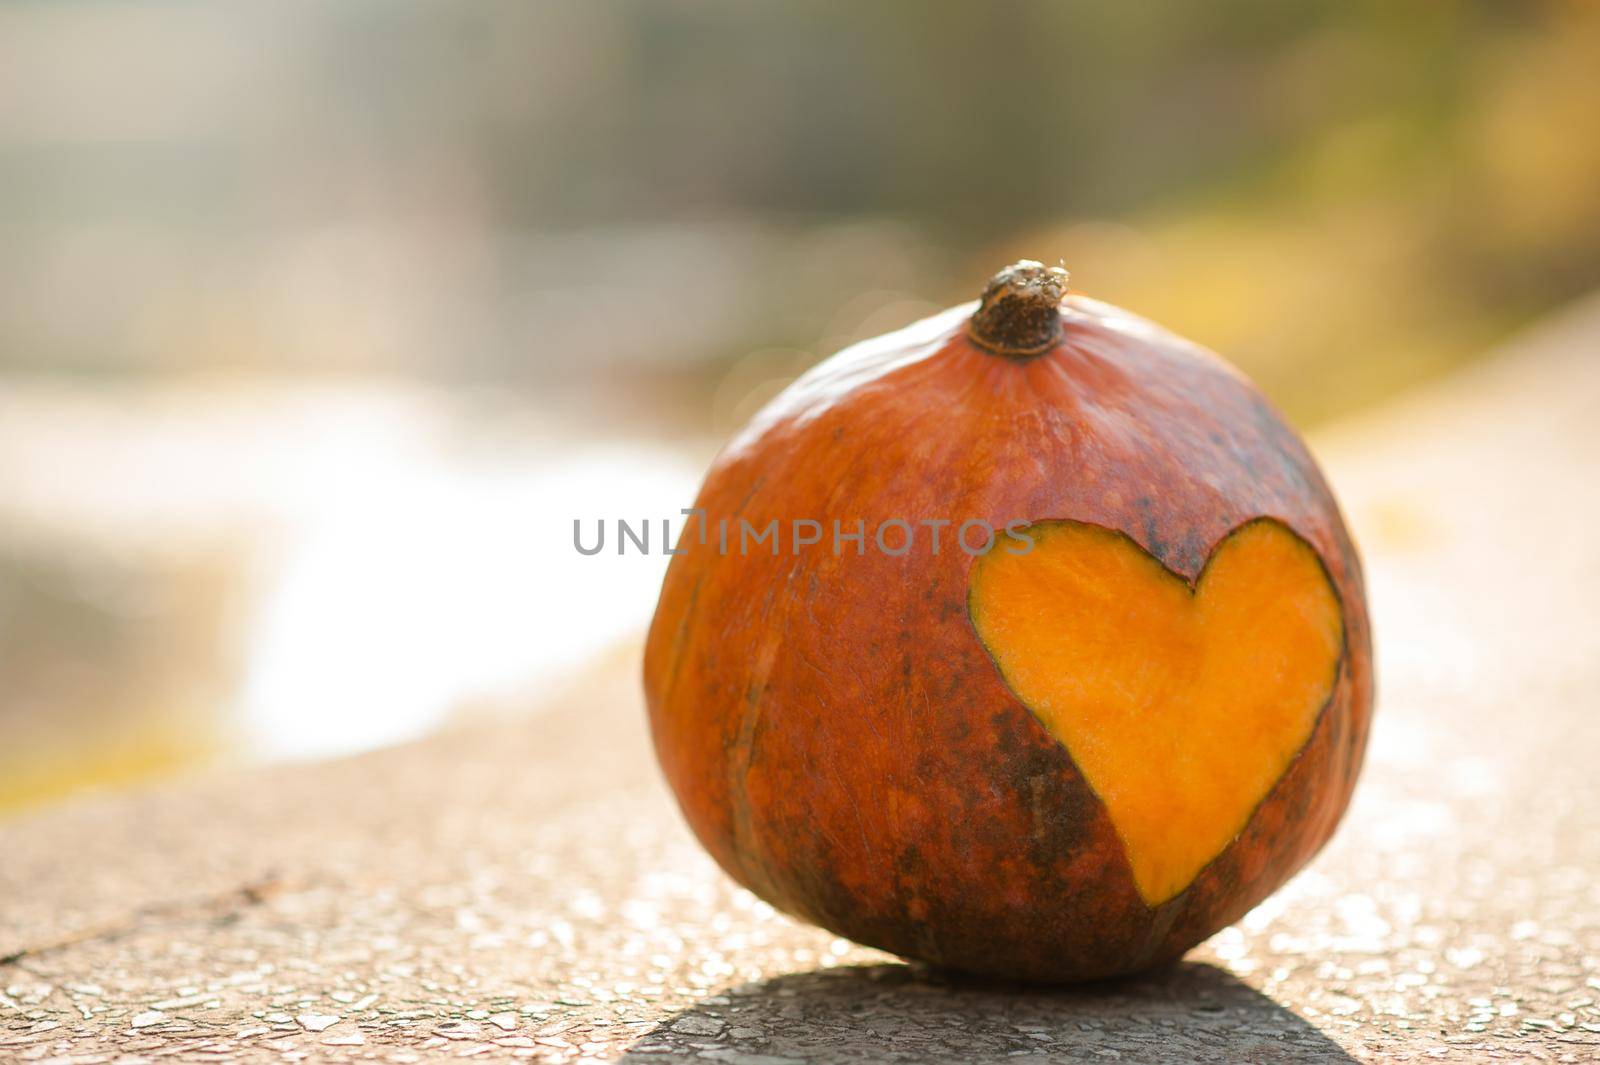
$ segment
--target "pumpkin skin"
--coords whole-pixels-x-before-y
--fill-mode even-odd
[[[1305,447],[1266,400],[1222,359],[1130,313],[1079,295],[1052,296],[1044,341],[1027,354],[998,353],[971,332],[972,303],[835,354],[776,398],[715,459],[696,503],[705,523],[691,522],[670,565],[647,643],[643,675],[654,740],[664,772],[695,835],[731,877],[779,909],[862,943],[946,968],[1011,979],[1059,982],[1117,977],[1173,960],[1259,903],[1315,854],[1333,832],[1353,789],[1367,738],[1373,695],[1369,626],[1360,564],[1333,497]],[[975,556],[954,543],[960,522],[1081,522],[1124,534],[1169,571],[1195,584],[1215,549],[1236,529],[1264,517],[1280,523],[1315,550],[1341,605],[1343,645],[1328,695],[1305,741],[1236,835],[1178,894],[1152,905],[1136,887],[1123,840],[1068,750],[1011,689],[977,633],[968,601]],[[872,532],[887,520],[952,520],[937,554],[920,526],[915,549],[896,555],[879,549]],[[743,519],[757,530],[778,519],[780,548],[719,549],[717,522]],[[821,543],[795,548],[789,533],[796,518],[822,523]],[[865,520],[866,550],[831,544],[834,518],[850,533]]]

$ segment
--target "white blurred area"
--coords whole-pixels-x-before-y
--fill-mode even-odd
[[[0,385],[0,517],[9,541],[156,570],[197,558],[219,559],[239,577],[227,585],[232,636],[221,649],[227,748],[248,758],[299,758],[348,752],[418,736],[471,706],[526,708],[648,620],[664,567],[658,522],[691,504],[704,455],[616,439],[597,444],[553,437],[529,411],[503,396],[445,398],[412,388],[357,385],[323,387],[222,384],[78,393],[53,386]],[[596,520],[651,519],[656,528],[651,555],[605,553],[587,558],[573,548],[573,519],[583,519],[591,544]],[[205,654],[177,632],[172,655]]]
[[[583,669],[638,667],[606,652],[646,624],[667,557],[653,555],[582,557],[572,546],[572,521],[670,519],[691,502],[714,438],[725,434],[820,355],[929,312],[914,298],[947,263],[910,225],[877,217],[785,217],[701,207],[691,181],[663,208],[651,180],[597,192],[590,174],[633,175],[617,162],[586,156],[572,115],[632,115],[639,96],[629,55],[670,45],[643,11],[356,0],[344,6],[85,2],[0,5],[0,563],[0,806],[213,759],[314,758],[417,737],[459,713],[524,711]]]

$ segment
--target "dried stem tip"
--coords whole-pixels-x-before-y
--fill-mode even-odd
[[[1036,356],[1048,350],[1060,339],[1062,325],[1058,307],[1067,290],[1068,272],[1059,267],[1046,267],[1038,261],[1022,260],[1002,270],[991,279],[968,326],[971,338],[989,351],[1012,357]]]

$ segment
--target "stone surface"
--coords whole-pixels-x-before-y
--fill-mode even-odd
[[[730,885],[685,833],[650,759],[630,651],[532,720],[475,726],[416,745],[333,763],[222,775],[76,802],[0,824],[0,1062],[450,1060],[791,1062],[1600,1060],[1600,637],[1592,601],[1599,593],[1600,303],[1556,321],[1499,359],[1318,441],[1368,556],[1379,653],[1380,709],[1366,775],[1344,827],[1325,853],[1283,891],[1169,971],[1114,986],[1059,990],[985,985],[938,976],[794,923]]]

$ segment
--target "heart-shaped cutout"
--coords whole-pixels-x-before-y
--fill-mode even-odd
[[[1194,588],[1121,533],[1085,523],[1052,520],[1031,526],[1033,548],[1021,554],[998,548],[978,558],[971,575],[969,607],[977,632],[1010,687],[1069,753],[1103,803],[1123,843],[1138,890],[1151,907],[1177,896],[1235,838],[1307,741],[1334,685],[1344,644],[1340,600],[1315,550],[1289,528],[1270,518],[1244,523],[1218,543]]]

